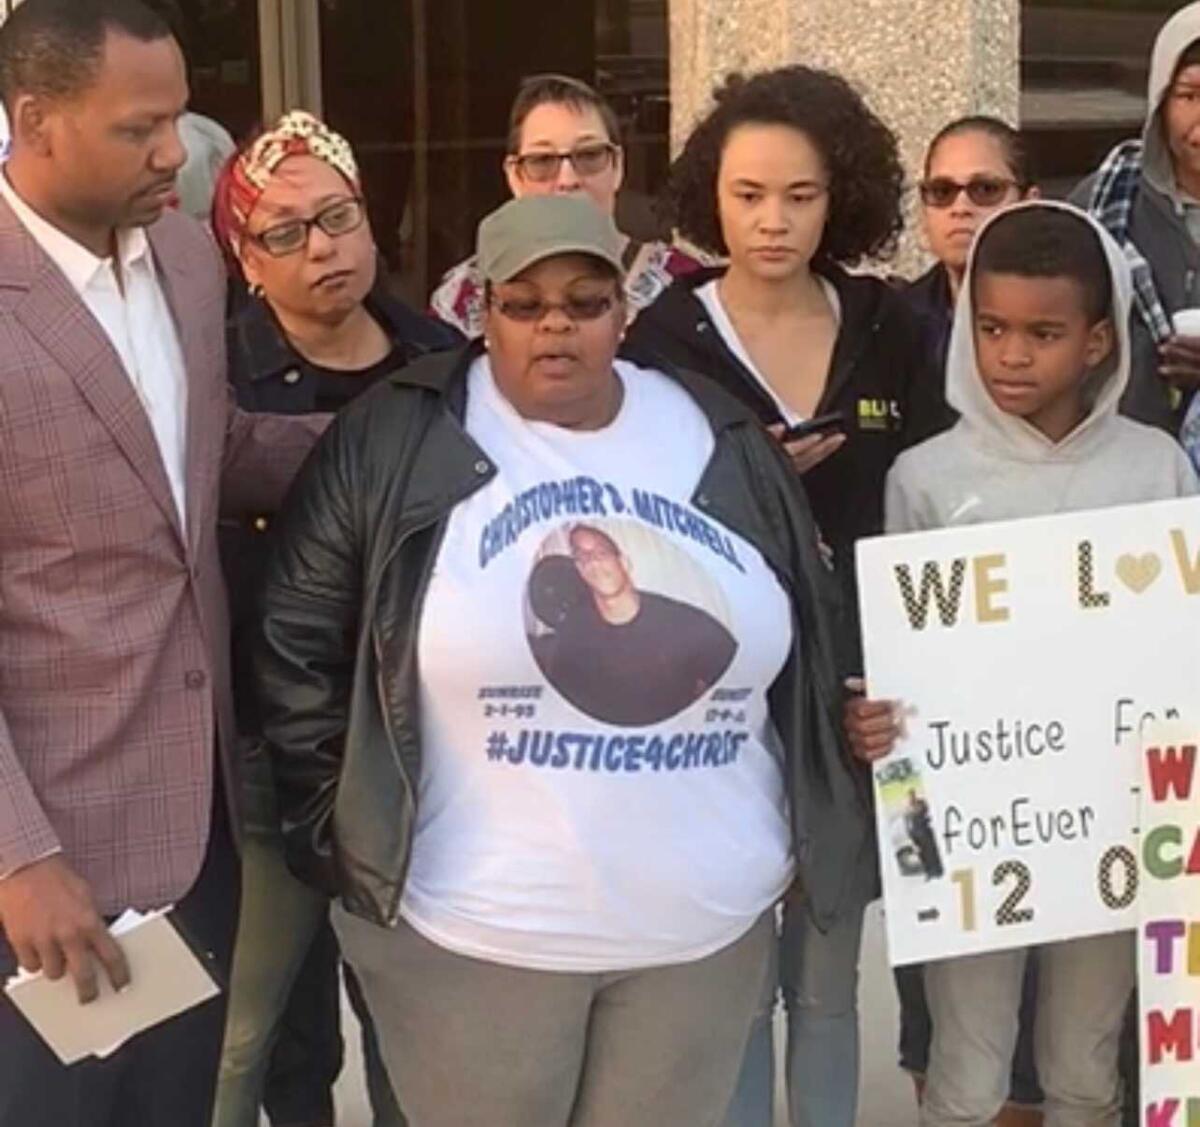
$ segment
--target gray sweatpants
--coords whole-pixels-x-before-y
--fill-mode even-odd
[[[402,920],[395,929],[380,928],[334,907],[333,920],[344,956],[357,974],[376,1025],[386,1065],[411,1127],[703,1127],[720,1124],[732,1095],[754,1015],[762,997],[775,931],[773,913],[766,913],[742,939],[706,958],[689,963],[625,972],[595,974],[546,972],[510,967],[458,955],[425,939]]]
[[[1039,1080],[1044,1093],[1044,1127],[1117,1127],[1120,1121],[1119,1042],[1125,1012],[1136,976],[1134,935],[1121,933],[1040,946],[1034,1044]],[[1026,948],[927,963],[924,983],[933,1025],[933,1041],[921,1118],[922,1127],[989,1127],[1008,1097],[1011,1061],[1016,1042]]]

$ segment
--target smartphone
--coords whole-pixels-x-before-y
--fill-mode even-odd
[[[844,419],[841,411],[835,411],[803,421],[787,429],[782,436],[782,441],[789,442],[812,435],[835,431],[844,430]]]

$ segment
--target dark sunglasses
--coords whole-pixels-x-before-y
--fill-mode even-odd
[[[558,177],[563,160],[569,161],[577,177],[586,178],[600,174],[613,166],[618,149],[615,144],[604,142],[584,145],[562,152],[534,152],[513,156],[508,159],[522,178],[534,182],[548,182]]]
[[[502,298],[497,295],[492,297],[492,304],[505,317],[516,322],[527,323],[538,323],[551,311],[560,310],[573,322],[593,321],[602,317],[612,309],[616,299],[610,295],[585,295],[569,296],[564,302],[550,302],[537,298]]]
[[[247,232],[247,236],[273,257],[282,257],[298,252],[307,246],[313,226],[318,227],[328,236],[334,238],[349,234],[361,226],[365,218],[365,206],[360,198],[352,197],[330,203],[310,219],[298,219],[285,221],[258,232]]]
[[[926,206],[941,209],[948,208],[956,202],[960,194],[965,191],[972,204],[981,207],[990,207],[1001,203],[1011,189],[1019,185],[1012,179],[984,176],[977,176],[964,183],[945,177],[938,177],[920,182],[919,189],[921,199]]]

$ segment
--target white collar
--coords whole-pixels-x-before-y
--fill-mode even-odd
[[[4,172],[0,171],[0,194],[33,238],[64,274],[74,290],[81,296],[99,272],[110,266],[111,257],[101,258],[42,217],[19,196]],[[122,273],[148,256],[150,246],[143,227],[118,230],[117,239]]]

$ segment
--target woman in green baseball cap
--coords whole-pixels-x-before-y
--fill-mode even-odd
[[[479,225],[478,257],[487,296],[483,341],[415,363],[345,409],[296,484],[265,585],[259,685],[292,869],[336,898],[334,928],[366,994],[392,1080],[413,1127],[649,1127],[718,1124],[731,1097],[751,1023],[769,991],[774,905],[808,855],[836,859],[804,873],[816,913],[835,916],[849,875],[837,866],[867,840],[864,808],[841,750],[840,694],[829,630],[837,599],[796,474],[751,414],[707,379],[617,359],[626,323],[618,235],[610,217],[585,199],[562,196],[511,200]]]

